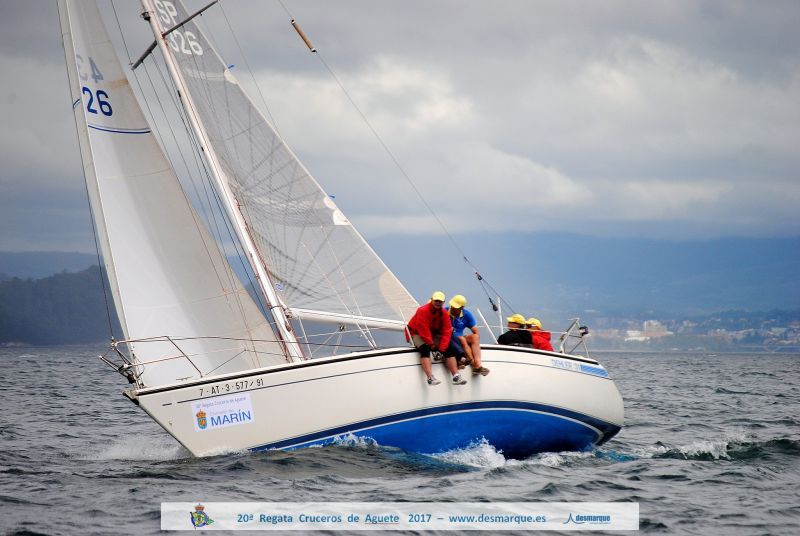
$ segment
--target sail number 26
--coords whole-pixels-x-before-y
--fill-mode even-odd
[[[89,96],[86,105],[87,112],[95,114],[101,113],[106,116],[111,116],[114,112],[108,99],[109,97],[106,91],[99,89],[93,92],[90,88],[84,85],[81,89],[82,94]],[[86,72],[86,63],[84,59],[80,54],[76,54],[77,69],[80,80],[86,83],[91,78],[96,84],[104,79],[103,74],[93,59],[88,56],[89,72]]]
[[[169,33],[167,38],[171,47],[174,51],[190,55],[203,55],[203,49],[193,32],[186,30],[176,29]],[[173,26],[178,22],[177,17],[178,13],[173,3],[166,0],[154,0],[154,4],[158,13],[159,18],[164,25]]]
[[[94,114],[98,114],[98,107],[102,115],[111,116],[113,112],[112,108],[108,100],[108,94],[102,90],[97,90],[94,95],[88,87],[84,86],[82,89],[82,93],[88,95],[88,101],[86,105],[87,111]],[[96,104],[95,102],[95,95],[96,97]]]

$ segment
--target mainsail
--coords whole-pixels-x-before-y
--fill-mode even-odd
[[[178,66],[194,107],[190,112],[197,115],[221,168],[219,172],[230,187],[238,203],[249,233],[262,256],[272,282],[283,305],[288,305],[297,316],[341,323],[355,323],[368,326],[401,327],[413,313],[418,304],[363,239],[253,104],[194,21],[189,21],[167,35],[168,49]],[[155,15],[161,32],[174,27],[189,16],[181,1],[155,0]]]
[[[204,375],[228,373],[285,362],[286,356],[270,326],[231,268],[190,204],[177,177],[155,139],[122,70],[95,3],[76,0],[58,0],[72,99],[86,179],[96,228],[118,316],[136,362],[140,382],[149,387]]]

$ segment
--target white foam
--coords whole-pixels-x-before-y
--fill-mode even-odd
[[[733,444],[746,442],[751,439],[742,429],[735,429],[726,433],[723,438],[714,440],[705,439],[694,441],[688,444],[671,447],[663,445],[659,445],[641,448],[633,449],[634,454],[638,457],[643,458],[651,458],[671,452],[675,451],[679,452],[688,458],[709,455],[715,460],[722,459],[730,459],[728,452],[728,448]]]
[[[230,455],[249,455],[253,452],[245,448],[219,447],[205,452],[203,455],[205,457],[217,456]],[[188,457],[189,455],[188,451],[185,451]]]
[[[657,446],[652,446],[637,448],[632,449],[632,454],[638,458],[652,458],[666,453],[672,450],[668,447],[663,445],[655,445]]]
[[[356,436],[351,432],[347,434],[334,437],[332,443],[337,446],[353,447],[360,448],[374,448],[378,446],[378,444],[374,439],[367,437]]]
[[[487,469],[518,466],[535,465],[550,467],[558,467],[569,463],[574,460],[580,460],[596,456],[594,451],[582,452],[569,451],[540,453],[523,460],[507,459],[486,440],[482,439],[481,441],[464,448],[433,455],[437,459],[452,463]]]
[[[443,461],[456,464],[489,469],[505,466],[510,462],[519,463],[514,460],[508,460],[484,438],[480,442],[474,443],[465,448],[452,450],[442,453],[431,455],[434,457]]]
[[[158,437],[143,441],[140,437],[128,437],[114,442],[107,447],[93,454],[87,454],[84,459],[101,460],[121,460],[144,461],[162,461],[180,459],[192,456],[185,448],[170,437]]]
[[[538,465],[550,467],[560,467],[574,460],[595,457],[595,452],[593,451],[584,452],[570,451],[564,451],[562,452],[548,452],[537,454],[525,460],[521,463],[528,465]]]

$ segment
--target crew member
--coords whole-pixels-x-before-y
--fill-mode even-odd
[[[448,311],[453,331],[451,344],[456,344],[462,349],[466,356],[464,365],[460,364],[458,368],[463,368],[468,361],[471,365],[473,375],[480,374],[484,376],[488,375],[491,370],[481,365],[480,336],[475,319],[471,312],[465,309],[467,302],[466,298],[462,295],[456,295],[449,301],[449,307],[445,309]],[[468,329],[472,332],[464,336],[464,329]]]
[[[551,342],[551,333],[548,331],[542,330],[542,323],[536,318],[531,318],[527,319],[526,324],[528,329],[531,334],[533,347],[540,350],[554,351]]]
[[[446,368],[451,372],[453,384],[462,385],[467,383],[458,372],[455,355],[450,344],[451,340],[452,328],[448,315],[443,309],[445,298],[444,292],[437,291],[432,294],[430,301],[418,308],[408,324],[408,334],[413,345],[420,351],[422,368],[427,378],[428,385],[437,385],[441,383],[432,373],[431,354],[435,352],[444,354]]]
[[[508,331],[498,337],[498,344],[518,346],[532,348],[533,344],[530,332],[526,328],[526,318],[522,315],[518,313],[507,318]]]

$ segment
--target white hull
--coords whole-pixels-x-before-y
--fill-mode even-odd
[[[408,347],[357,353],[255,370],[162,387],[136,390],[128,395],[194,455],[204,456],[231,450],[280,448],[289,449],[328,443],[349,434],[373,438],[380,444],[428,454],[463,447],[484,438],[509,457],[522,458],[541,451],[580,450],[605,442],[623,426],[623,401],[616,387],[600,364],[584,358],[516,347],[483,346],[483,363],[492,370],[488,377],[472,376],[466,368],[467,386],[450,385],[449,375],[442,365],[434,365],[435,374],[444,382],[432,387],[425,383],[417,352]]]

